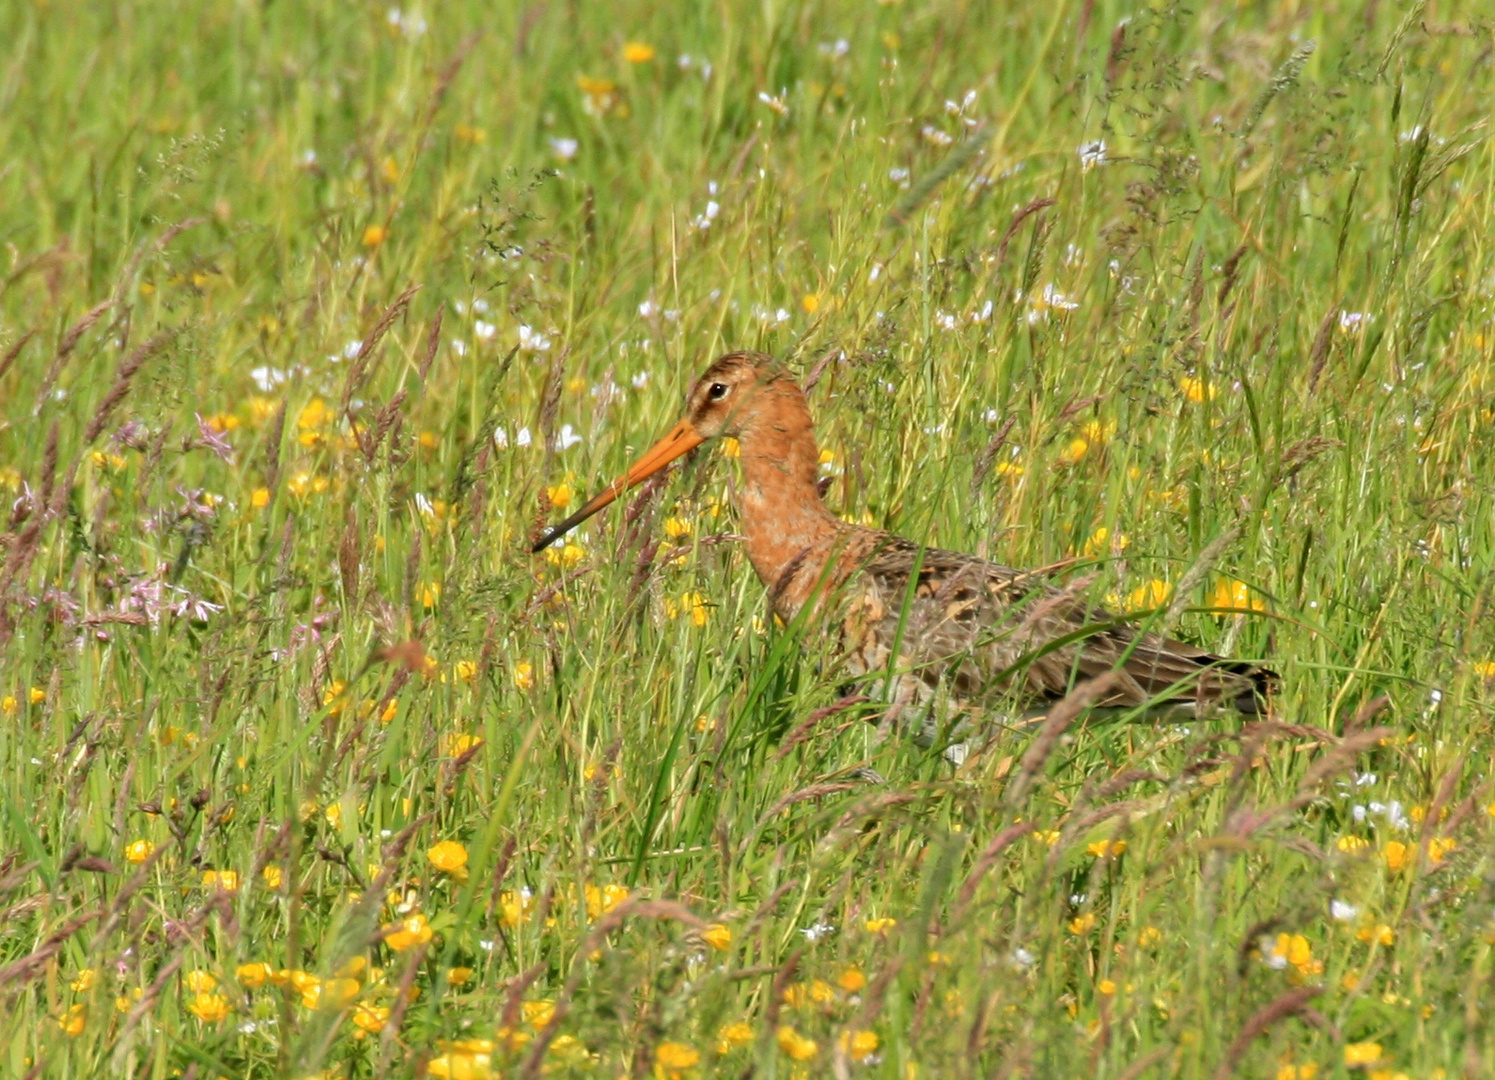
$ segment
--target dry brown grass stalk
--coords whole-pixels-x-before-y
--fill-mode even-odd
[[[1009,782],[1003,796],[1008,806],[1015,806],[1025,798],[1067,728],[1082,712],[1097,700],[1109,693],[1124,676],[1123,672],[1114,669],[1096,677],[1080,682],[1060,701],[1050,708],[1041,728],[1024,754],[1017,772]]]
[[[113,384],[97,407],[84,433],[83,442],[84,447],[92,444],[99,436],[113,411],[128,393],[132,382],[145,362],[162,350],[175,336],[176,331],[165,331],[154,336],[138,347],[121,362],[116,370]]]
[[[353,419],[350,413],[351,401],[371,373],[372,366],[370,361],[375,351],[392,326],[406,311],[412,298],[421,286],[413,284],[405,289],[388,307],[364,339],[348,368],[338,412],[349,418],[350,424]]]
[[[26,346],[38,334],[38,328],[33,328],[18,337],[0,358],[0,380],[4,377]]]
[[[1244,1052],[1251,1042],[1281,1020],[1302,1014],[1308,1003],[1325,992],[1325,988],[1321,986],[1302,986],[1293,988],[1285,992],[1251,1016],[1231,1043],[1218,1066],[1212,1075],[1212,1080],[1228,1080],[1241,1062]]]
[[[110,299],[98,304],[83,315],[62,337],[39,386],[33,408],[33,415],[39,415],[68,359],[85,333],[114,305],[115,301]]]

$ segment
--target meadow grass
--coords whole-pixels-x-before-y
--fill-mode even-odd
[[[1491,1006],[1495,520],[1491,25],[1480,3],[794,2],[675,4],[86,3],[38,0],[0,6],[0,482],[7,518],[0,544],[0,1066],[9,1076],[561,1076],[1483,1077],[1495,1069]],[[717,353],[760,348],[808,374],[836,513],[1020,567],[1065,560],[1117,608],[1160,609],[1190,641],[1270,664],[1283,679],[1271,716],[1182,725],[1083,719],[1057,740],[1003,733],[958,769],[846,705],[823,630],[776,625],[734,534],[732,446],[712,446],[539,558],[526,543],[673,423],[689,381]]]

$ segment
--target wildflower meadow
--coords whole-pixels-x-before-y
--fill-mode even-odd
[[[14,0],[0,5],[0,922],[0,1073],[23,1078],[716,1077],[1438,1080],[1495,1076],[1495,143],[1495,23],[1475,0],[1052,0],[719,0],[715,3]],[[1087,586],[1109,610],[1150,613],[1186,642],[1270,666],[1281,684],[1266,714],[1189,719],[1079,714],[1065,725],[993,725],[959,764],[901,731],[837,676],[833,636],[775,619],[739,543],[737,445],[714,441],[536,556],[530,544],[671,427],[698,372],[734,348],[772,353],[808,388],[827,504],[843,518]]]

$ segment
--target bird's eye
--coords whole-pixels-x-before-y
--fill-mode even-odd
[[[727,385],[718,382],[711,385],[708,391],[708,396],[710,400],[719,400],[726,396],[729,389]]]

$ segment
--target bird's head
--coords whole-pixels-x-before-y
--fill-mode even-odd
[[[777,368],[771,358],[758,353],[739,352],[725,355],[714,362],[695,383],[687,396],[685,415],[667,434],[636,460],[629,470],[565,520],[545,531],[531,548],[538,553],[616,499],[623,491],[644,481],[703,442],[719,436],[737,437],[770,411],[775,400],[787,393],[802,403],[802,395],[789,377]]]

